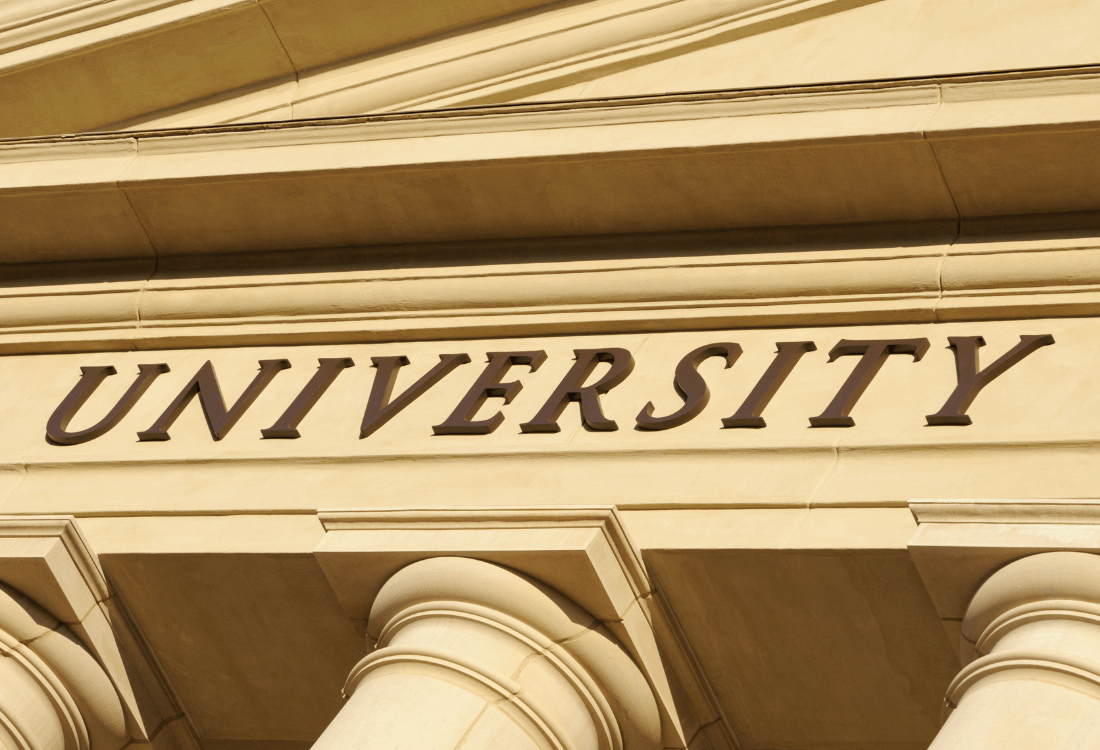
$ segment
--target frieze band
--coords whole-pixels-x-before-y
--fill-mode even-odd
[[[518,426],[523,433],[559,433],[558,419],[571,403],[577,402],[584,425],[592,431],[616,431],[619,423],[604,414],[599,397],[626,380],[636,364],[626,348],[574,349],[575,362],[536,414]],[[169,428],[197,396],[214,440],[223,439],[280,371],[292,367],[287,359],[259,360],[260,371],[232,406],[227,407],[212,363],[207,360],[151,427],[137,434],[140,441],[169,441]],[[967,410],[985,386],[1038,349],[1055,343],[1052,334],[1022,335],[1018,344],[982,369],[978,350],[986,344],[982,336],[952,336],[947,339],[955,357],[957,385],[940,410],[926,417],[928,426],[971,425]],[[506,380],[512,368],[523,367],[535,373],[548,357],[544,351],[487,352],[487,365],[450,415],[432,428],[436,435],[475,435],[492,433],[505,421],[501,411],[485,419],[474,418],[490,397],[510,404],[524,387],[518,379]],[[822,413],[808,419],[812,427],[854,427],[851,411],[891,354],[908,354],[918,363],[931,346],[927,338],[905,339],[841,340],[829,352],[829,363],[850,355],[859,357],[848,378]],[[66,429],[79,410],[106,378],[118,373],[113,366],[81,366],[82,377],[49,418],[45,436],[54,445],[75,445],[93,440],[115,427],[130,411],[157,377],[170,370],[167,364],[141,364],[135,381],[105,417],[88,429],[72,432]],[[406,356],[371,357],[372,367],[377,369],[364,413],[359,438],[368,438],[456,368],[472,362],[467,353],[440,354],[438,364],[396,396],[393,391],[400,369],[411,363]],[[709,402],[710,391],[698,369],[707,358],[720,357],[730,369],[743,352],[737,343],[721,342],[700,347],[686,354],[675,368],[673,384],[684,405],[670,415],[656,416],[654,403],[648,402],[634,418],[638,429],[663,430],[683,425],[698,416]],[[778,342],[774,359],[734,415],[721,420],[724,428],[765,428],[763,411],[805,353],[818,349],[813,341]],[[318,370],[276,422],[260,432],[265,439],[291,439],[301,437],[297,427],[343,370],[356,365],[351,358],[320,358]],[[587,380],[604,363],[610,366],[594,383]]]

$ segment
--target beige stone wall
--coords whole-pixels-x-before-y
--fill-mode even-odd
[[[1100,111],[1095,0],[644,0],[411,2],[342,0],[18,0],[0,9],[0,243],[0,743],[17,750],[341,750],[993,750],[1096,746],[1100,702],[1097,473],[1100,373]],[[627,349],[636,368],[600,401],[617,431],[587,430],[569,403],[556,433],[521,433],[572,365],[574,349]],[[289,360],[223,439],[215,440],[195,400],[159,442],[138,440],[206,361],[231,404],[256,375],[259,360]],[[1038,333],[1054,338],[986,386],[969,408],[970,426],[928,426],[957,384],[949,337],[982,336],[981,367]],[[508,405],[490,397],[478,414],[505,419],[491,435],[434,435],[482,370],[490,351],[545,351],[537,372],[518,364],[502,379],[524,384]],[[87,367],[116,367],[67,427],[74,432],[94,425],[131,385],[139,364],[169,367],[106,435],[72,446],[47,441],[47,422]],[[925,356],[891,355],[851,411],[851,428],[812,427],[860,359],[828,356],[840,340],[928,340]],[[447,352],[471,357],[376,432],[358,436],[378,357],[408,357],[394,388],[399,394]],[[728,370],[716,356],[699,365],[712,398],[692,421],[660,432],[634,428],[646,403],[660,416],[680,408],[672,373],[687,352],[721,342],[744,349]],[[786,341],[814,341],[764,411],[765,429],[722,429]],[[326,358],[353,358],[289,439],[262,439]]]

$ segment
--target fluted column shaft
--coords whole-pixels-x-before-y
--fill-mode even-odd
[[[1100,556],[1073,552],[1051,552],[1021,559],[999,570],[982,585],[970,604],[963,625],[964,658],[972,659],[949,687],[945,708],[949,717],[929,750],[1082,750],[1100,747]]]
[[[435,558],[410,565],[393,576],[377,595],[368,624],[369,635],[378,642],[375,650],[355,667],[345,686],[348,702],[315,745],[313,750],[499,750],[658,750],[661,726],[652,692],[637,667],[608,631],[575,604],[530,578],[496,565],[462,558]]]

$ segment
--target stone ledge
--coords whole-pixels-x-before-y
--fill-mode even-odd
[[[906,221],[953,221],[989,216],[1100,210],[1100,195],[1085,165],[1098,145],[1096,76],[1048,74],[1021,82],[974,80],[967,101],[939,101],[939,84],[903,83],[761,92],[758,98],[734,95],[641,98],[624,103],[546,106],[529,105],[304,123],[113,135],[7,143],[0,158],[0,207],[8,262],[134,257],[165,256],[405,243]],[[1006,120],[1002,108],[983,106],[1009,98],[1018,114]]]

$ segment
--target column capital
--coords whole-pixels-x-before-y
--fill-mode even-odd
[[[107,673],[71,630],[30,599],[9,586],[0,584],[0,655],[7,658],[0,659],[0,742],[12,750],[118,750],[129,743],[126,718],[121,701]]]
[[[1100,554],[1065,551],[1053,551],[1024,557],[997,570],[980,587],[971,601],[963,621],[962,632],[964,638],[978,646],[978,653],[990,650],[1017,618],[1036,618],[1049,611],[1079,611],[1081,619],[1100,622]]]
[[[115,750],[131,742],[150,743],[154,734],[177,738],[184,747],[197,748],[197,740],[187,720],[180,721],[169,733],[159,732],[167,723],[179,720],[180,710],[158,665],[150,659],[146,644],[121,602],[114,597],[98,558],[85,539],[74,517],[59,515],[0,515],[0,647],[6,655],[16,654],[42,675],[33,679],[47,692],[52,691],[51,672],[70,694],[71,702],[58,696],[52,700],[60,706],[77,705],[86,724],[91,750]],[[64,750],[83,747],[78,729],[65,740]],[[122,742],[115,745],[120,726]]]
[[[1048,679],[1071,683],[1100,697],[1100,555],[1079,552],[1055,551],[1025,557],[997,570],[979,589],[972,600],[962,624],[962,657],[966,664],[948,689],[945,705],[945,715],[955,708],[969,689],[986,677],[1015,670],[1032,673],[1045,672]]]
[[[943,709],[944,725],[929,750],[1022,750],[1035,747],[1095,747],[1100,741],[1100,504],[1080,501],[930,501],[910,503],[919,526],[908,548],[949,634],[954,638],[963,667],[947,689]]]
[[[376,625],[386,618],[376,612],[388,611],[376,597],[389,579],[407,566],[432,558],[461,556],[503,566],[553,590],[590,615],[611,634],[640,669],[655,696],[660,722],[663,747],[686,747],[687,740],[703,725],[716,724],[729,748],[737,745],[693,656],[657,592],[652,587],[638,551],[630,541],[615,509],[607,506],[574,506],[570,507],[521,507],[325,510],[318,514],[327,534],[313,552],[345,610],[371,643],[381,635]],[[491,586],[483,587],[479,601],[490,607],[495,595]],[[473,582],[455,581],[455,585],[468,586]],[[552,629],[552,621],[537,626]]]
[[[452,679],[473,681],[477,688],[487,688],[498,702],[512,706],[521,720],[539,728],[552,746],[579,746],[585,738],[602,750],[643,750],[661,747],[661,722],[652,690],[643,675],[609,630],[590,614],[548,586],[515,571],[483,561],[457,557],[435,557],[410,564],[391,577],[377,594],[368,622],[368,632],[377,644],[376,650],[355,667],[344,689],[349,697],[371,672],[397,663],[427,665],[453,672]],[[588,738],[577,717],[578,700],[591,722],[596,737]]]
[[[962,622],[979,587],[997,571],[1016,560],[1044,552],[1069,551],[1100,553],[1100,502],[1084,500],[913,500],[908,504],[919,527],[907,545],[913,560],[953,645],[959,648]],[[968,658],[964,643],[959,652],[960,661]]]

